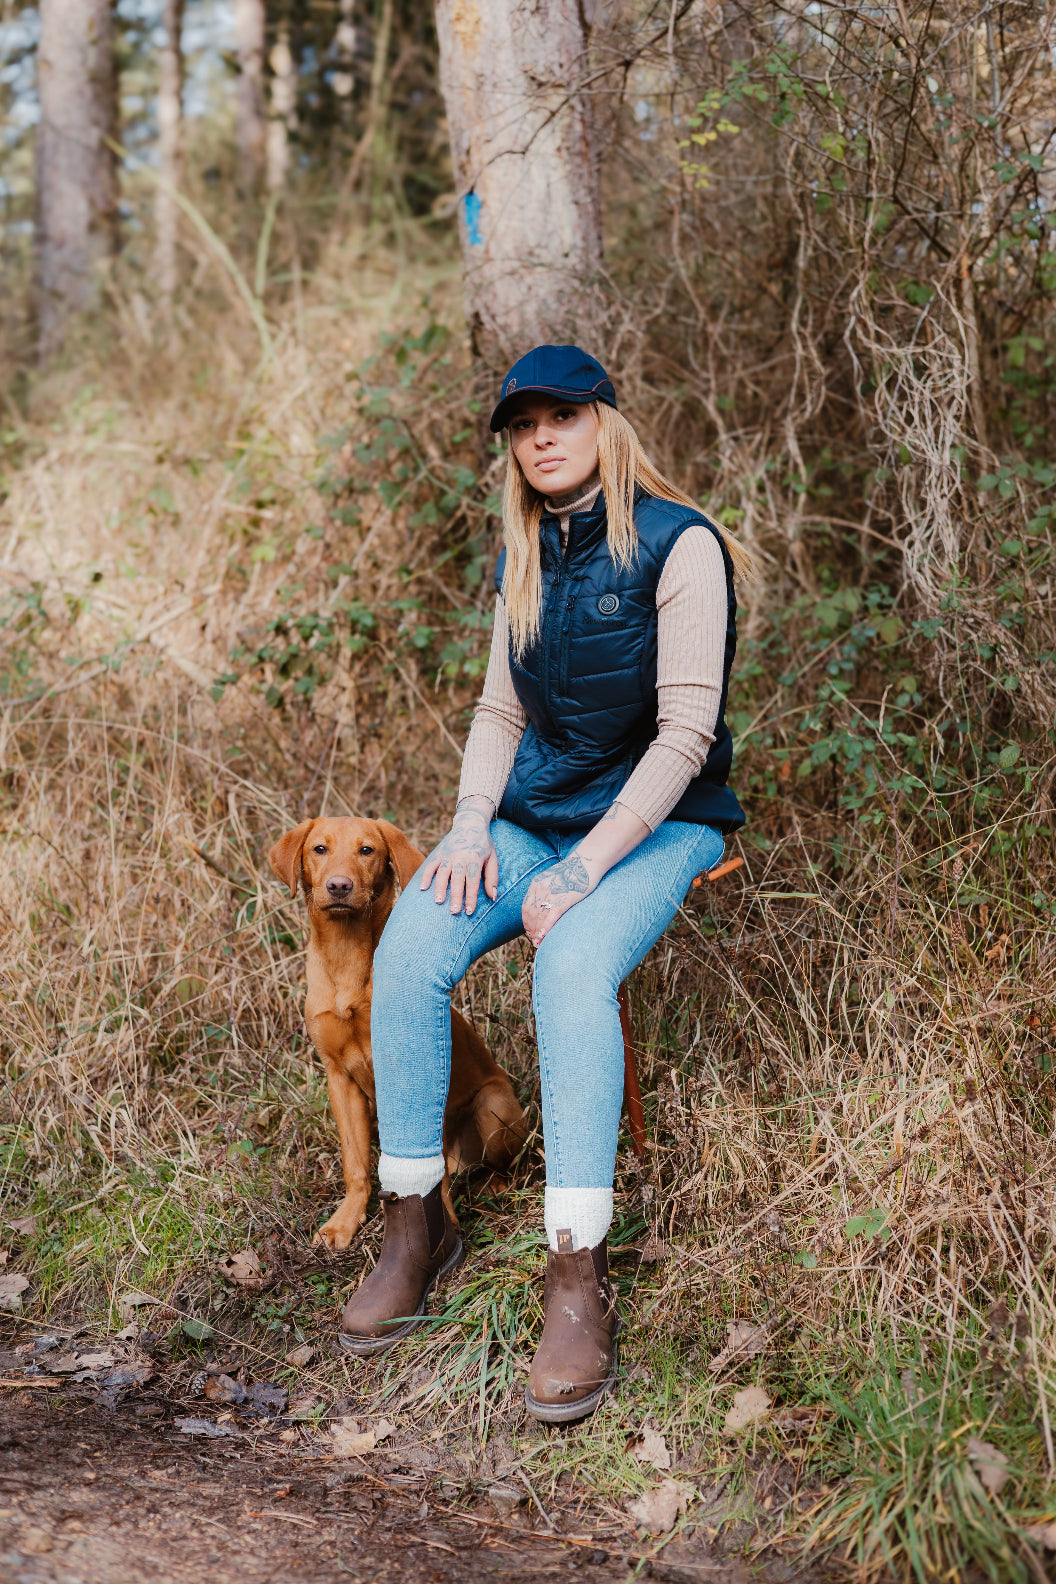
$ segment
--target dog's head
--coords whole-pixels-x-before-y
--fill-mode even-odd
[[[402,832],[388,821],[348,817],[308,819],[284,835],[269,851],[269,860],[275,873],[287,884],[293,897],[302,886],[310,913],[336,918],[352,918],[372,911],[377,903],[391,904],[395,892],[394,875],[405,886],[424,859]]]

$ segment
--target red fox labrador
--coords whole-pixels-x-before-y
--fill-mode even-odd
[[[395,881],[407,885],[425,857],[388,821],[341,817],[307,820],[283,836],[269,851],[270,864],[293,896],[302,888],[309,916],[305,1018],[308,1034],[325,1068],[331,1105],[339,1130],[346,1196],[313,1240],[335,1250],[345,1249],[364,1220],[370,1191],[370,1144],[375,1105],[370,1026],[373,955],[395,900]],[[445,1198],[450,1210],[450,1174],[457,1169],[483,1162],[501,1170],[511,1162],[527,1135],[524,1116],[509,1080],[474,1029],[453,1008],[451,1081],[444,1122]]]

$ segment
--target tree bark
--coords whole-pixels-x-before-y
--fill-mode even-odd
[[[339,21],[334,35],[333,52],[339,67],[332,76],[332,89],[338,101],[340,121],[345,125],[350,120],[355,81],[355,58],[358,40],[354,18],[355,0],[339,0]]]
[[[242,196],[248,196],[258,190],[264,175],[266,152],[266,121],[264,91],[265,0],[234,0],[234,16],[236,49],[239,66],[236,93],[237,188]]]
[[[296,111],[297,79],[294,59],[290,48],[288,23],[282,23],[278,37],[270,52],[269,62],[272,69],[267,144],[266,177],[269,192],[281,191],[285,184],[289,162],[289,141],[291,133],[296,129],[297,117]]]
[[[184,0],[163,0],[163,25],[167,39],[161,49],[158,106],[160,183],[156,190],[155,204],[156,246],[155,262],[159,288],[167,312],[178,285],[177,235],[179,210],[174,194],[182,179],[182,109],[183,63],[181,40]]]
[[[99,267],[116,249],[118,237],[118,173],[112,142],[117,133],[117,71],[113,43],[112,0],[40,0],[40,41],[38,51],[39,122],[36,145],[36,273],[39,352],[43,361],[61,344],[71,314],[91,307],[97,295]]]
[[[468,318],[475,352],[489,365],[506,364],[538,342],[590,338],[596,321],[602,245],[598,162],[589,97],[576,87],[586,70],[587,31],[580,0],[436,0],[441,86],[446,106],[457,193]]]

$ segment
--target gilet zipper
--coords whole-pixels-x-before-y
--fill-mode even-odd
[[[551,736],[556,737],[558,733],[552,705],[551,690],[551,632],[554,618],[558,607],[563,578],[563,564],[559,561],[554,583],[551,588],[547,606],[542,638],[542,655],[543,661],[542,684],[544,706],[550,722]]]
[[[572,618],[577,600],[577,596],[573,594],[566,600],[564,620],[562,626],[559,666],[559,689],[562,694],[567,693],[568,681],[568,667],[570,642],[569,635]]]

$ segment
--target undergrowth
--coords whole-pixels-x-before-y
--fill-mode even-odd
[[[515,944],[477,966],[457,996],[517,1085],[535,1130],[509,1183],[463,1183],[461,1205],[472,1256],[425,1332],[380,1361],[286,1362],[295,1345],[326,1342],[343,1299],[379,1248],[375,1219],[344,1258],[308,1249],[339,1188],[337,1143],[317,1065],[300,1025],[303,919],[265,864],[275,835],[310,812],[384,814],[426,847],[441,833],[488,647],[502,454],[483,442],[447,238],[402,225],[351,237],[323,257],[300,298],[269,303],[275,349],[264,359],[246,326],[205,309],[174,359],[160,330],[111,367],[89,345],[37,386],[6,440],[0,663],[1,976],[0,1192],[6,1219],[36,1216],[35,1231],[5,1233],[12,1267],[32,1276],[23,1313],[33,1323],[125,1324],[131,1291],[160,1300],[141,1321],[184,1380],[226,1355],[298,1388],[305,1439],[330,1409],[389,1418],[481,1469],[493,1444],[515,1445],[542,1506],[559,1490],[624,1523],[622,1501],[655,1482],[629,1445],[647,1418],[665,1437],[692,1496],[681,1522],[759,1556],[825,1556],[858,1577],[1039,1577],[1031,1525],[1053,1519],[1055,971],[1051,721],[1024,703],[1055,649],[1050,609],[1036,592],[1052,551],[1044,464],[1012,458],[967,480],[981,512],[998,515],[985,575],[951,572],[930,605],[906,579],[897,553],[826,516],[827,463],[809,464],[795,563],[768,554],[762,584],[746,593],[730,714],[737,741],[735,785],[749,809],[738,874],[692,895],[630,986],[651,1145],[644,1165],[620,1151],[613,1262],[627,1317],[620,1390],[587,1426],[539,1440],[520,1399],[541,1315],[541,1155],[527,947]],[[771,1398],[769,1415],[735,1435],[724,1428],[734,1393],[754,1383]],[[248,1244],[269,1273],[259,1292],[232,1287],[217,1263]],[[740,504],[781,486],[776,467],[743,472]],[[649,439],[649,382],[631,371],[628,396]],[[751,1345],[729,1351],[734,1321],[753,1327]]]

